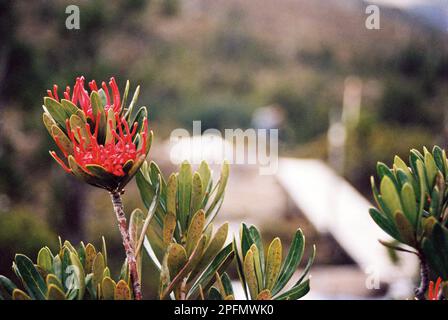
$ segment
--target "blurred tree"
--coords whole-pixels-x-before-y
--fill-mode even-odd
[[[1,255],[0,264],[0,271],[7,276],[12,276],[13,274],[11,267],[11,263],[16,253],[22,253],[37,258],[35,255],[42,246],[48,246],[54,250],[57,248],[57,237],[43,220],[33,212],[22,209],[15,209],[17,210],[4,213],[0,212],[0,251]]]
[[[285,110],[286,114],[286,123],[285,134],[283,137],[288,143],[293,144],[302,143],[308,141],[313,138],[326,131],[328,127],[328,107],[320,104],[319,100],[316,96],[316,93],[322,94],[323,93],[319,90],[312,89],[310,94],[299,93],[294,87],[286,86],[275,90],[270,99],[270,104],[277,104]]]
[[[253,107],[234,100],[230,98],[225,99],[221,97],[218,101],[210,100],[198,105],[190,106],[183,109],[180,115],[181,122],[188,128],[191,128],[193,120],[201,120],[201,128],[203,131],[211,128],[219,130],[224,133],[224,129],[239,128],[246,128],[250,126],[251,120],[251,113],[250,111]]]
[[[430,112],[422,105],[423,101],[423,95],[419,89],[421,87],[413,85],[408,82],[404,83],[399,80],[397,81],[392,81],[386,84],[380,105],[379,114],[381,120],[399,125],[408,125],[413,124],[422,126],[435,124]]]
[[[297,55],[297,60],[305,64],[310,65],[316,68],[323,69],[327,69],[331,67],[335,67],[337,65],[335,55],[333,49],[327,45],[323,45],[316,50],[311,50],[299,49]]]
[[[81,16],[81,28],[77,30],[67,30],[65,26],[65,8],[69,2],[62,1],[58,2],[38,1],[27,4],[10,0],[0,0],[0,29],[2,33],[2,40],[0,50],[0,113],[5,106],[18,105],[14,112],[26,112],[28,116],[20,115],[24,119],[16,125],[17,133],[24,132],[30,135],[48,135],[44,130],[35,130],[42,127],[34,120],[40,118],[39,104],[46,89],[54,83],[71,84],[75,75],[83,74],[88,78],[107,79],[113,74],[120,78],[117,68],[104,62],[103,51],[103,42],[118,30],[128,30],[122,27],[130,23],[125,17],[132,13],[139,13],[148,4],[146,0],[119,1],[112,4],[104,0],[75,3],[80,6]],[[30,159],[5,137],[0,121],[0,168],[3,176],[10,177],[0,181],[0,193],[6,193],[18,206],[23,200],[36,202],[40,192],[33,192],[38,186],[39,179],[45,176],[55,192],[48,197],[48,213],[52,226],[63,232],[71,240],[79,240],[83,234],[83,203],[85,203],[85,187],[73,179],[61,183],[59,174],[49,175],[50,162],[44,160],[42,153],[46,148],[36,148]],[[17,32],[20,28],[43,24],[41,31],[52,36],[43,38],[45,43]],[[25,15],[28,10],[34,11],[34,16]],[[26,181],[29,192],[22,192]],[[29,163],[23,169],[19,163]],[[46,136],[41,140],[48,141]],[[50,158],[45,154],[46,159]]]
[[[165,16],[169,17],[173,17],[179,14],[181,10],[181,2],[178,0],[162,0],[161,7],[161,13]]]

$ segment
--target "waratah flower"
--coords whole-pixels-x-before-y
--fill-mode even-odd
[[[428,292],[428,300],[437,300],[439,299],[439,295],[440,287],[442,281],[441,277],[438,277],[437,282],[436,280],[435,286],[433,281],[430,281]]]
[[[143,107],[134,112],[136,102],[139,92],[138,86],[128,107],[126,103],[129,89],[129,82],[127,82],[122,101],[115,79],[111,78],[108,87],[104,81],[99,89],[95,81],[89,82],[90,92],[86,90],[84,77],[77,77],[73,90],[67,86],[62,99],[59,98],[58,86],[54,85],[53,90],[47,90],[48,96],[44,97],[44,108],[43,120],[46,127],[59,149],[61,156],[54,151],[49,152],[52,156],[65,170],[92,185],[106,189],[112,192],[121,191],[138,170],[149,152],[153,133],[148,131],[147,108]]]

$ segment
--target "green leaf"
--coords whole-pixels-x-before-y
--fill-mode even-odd
[[[305,278],[308,274],[310,270],[312,265],[313,265],[316,253],[316,247],[317,246],[313,245],[312,252],[304,269],[299,277],[299,278],[295,284],[295,286],[301,283]]]
[[[108,185],[103,183],[103,181],[92,175],[85,170],[76,162],[75,158],[71,155],[69,155],[68,158],[69,167],[71,168],[73,174],[78,178],[84,181],[89,184],[102,188],[108,189],[109,187]]]
[[[57,276],[53,274],[48,274],[46,278],[46,283],[48,288],[50,285],[54,285],[61,289],[61,291],[63,291],[63,287],[61,282],[59,278],[57,278]]]
[[[244,291],[246,299],[249,299],[249,295],[247,289],[247,283],[244,274],[242,258],[241,258],[239,253],[238,250],[236,239],[234,238],[232,242],[232,246],[233,250],[235,253],[237,264],[237,272]]]
[[[395,156],[394,161],[394,166],[396,169],[397,175],[400,180],[402,180],[402,184],[404,184],[402,174],[406,177],[406,181],[408,182],[412,185],[414,189],[417,187],[417,183],[415,179],[412,174],[411,170],[403,160],[397,156]]]
[[[264,276],[265,270],[265,263],[266,265],[264,254],[264,248],[261,235],[259,231],[256,227],[252,225],[249,228],[250,233],[251,237],[256,245],[257,246],[260,259],[260,261],[262,273]],[[263,279],[263,283],[265,283],[265,279]]]
[[[441,201],[441,197],[444,197],[440,193],[438,186],[435,186],[432,192],[431,196],[431,200],[430,204],[429,211],[431,215],[437,218],[441,215],[440,209]]]
[[[163,239],[158,226],[155,221],[151,221],[146,233],[146,239],[144,242],[144,246],[146,251],[152,260],[155,260],[152,258],[157,258],[156,266],[159,265],[162,260],[166,250],[167,246],[163,243]]]
[[[90,136],[87,131],[86,124],[81,118],[76,115],[72,115],[69,120],[70,125],[70,129],[73,131],[75,139],[79,142],[84,141],[83,146],[87,147],[90,141]]]
[[[75,268],[74,273],[73,273],[76,278],[76,283],[78,292],[77,296],[78,300],[82,300],[84,296],[85,290],[85,275],[86,277],[84,270],[78,257],[75,253],[71,252],[70,255],[70,259],[72,264]],[[101,255],[101,253],[98,254]]]
[[[427,182],[429,187],[431,188],[434,184],[436,175],[437,175],[438,170],[432,154],[428,152],[425,147],[425,156],[424,154],[426,173],[427,171],[427,177],[428,181]]]
[[[161,186],[160,190],[161,198],[160,196],[160,201],[164,203],[164,207],[166,208],[166,197],[167,185],[164,178],[163,179],[163,174],[157,164],[153,161],[150,162],[149,179],[150,177],[151,184],[155,190],[158,189],[159,184]]]
[[[382,181],[384,177],[388,177],[394,184],[394,185],[398,187],[398,182],[397,184],[396,178],[392,170],[389,168],[384,163],[380,162],[378,162],[377,165],[377,172],[381,182],[381,179]]]
[[[387,176],[386,176],[381,180],[380,189],[382,198],[387,206],[391,212],[399,211],[403,211],[402,207],[401,206],[400,199],[397,191],[396,186],[392,180]]]
[[[302,230],[298,229],[296,232],[292,242],[287,256],[283,264],[281,269],[280,274],[276,283],[271,291],[274,297],[287,283],[290,279],[297,268],[302,258],[304,252],[305,240]]]
[[[39,251],[37,259],[37,265],[41,268],[46,272],[49,273],[53,272],[53,257],[49,248],[48,247],[44,247]]]
[[[141,106],[135,115],[129,123],[133,125],[133,124],[137,123],[137,132],[141,133],[144,127],[144,119],[147,119],[148,115],[147,109],[145,106]],[[128,118],[131,119],[131,118],[132,117]]]
[[[58,286],[51,284],[48,287],[47,300],[66,300],[66,297],[64,293]]]
[[[420,193],[419,210],[417,220],[418,225],[417,225],[416,229],[416,233],[419,234],[420,232],[421,225],[420,220],[423,214],[424,209],[425,205],[427,190],[428,190],[426,184],[426,176],[423,163],[421,160],[417,160],[416,163],[417,172],[419,181]]]
[[[250,232],[245,223],[243,223],[242,222],[240,231],[241,235],[240,234],[241,241],[242,257],[245,257],[247,253],[247,252],[254,243],[254,240],[253,240]]]
[[[254,262],[255,272],[257,280],[258,288],[258,292],[261,292],[264,288],[263,277],[260,260],[259,252],[258,247],[254,244],[253,244],[250,249],[253,253],[253,258]]]
[[[61,280],[63,285],[65,289],[70,289],[66,287],[69,283],[71,286],[71,283],[66,279],[70,277],[70,276],[73,271],[72,266],[71,268],[72,264],[70,257],[70,250],[65,246],[64,245],[60,252],[61,258],[61,266],[62,276]]]
[[[96,250],[94,246],[90,243],[88,243],[85,249],[86,255],[84,268],[87,273],[89,273],[93,272],[93,264],[96,257]]]
[[[171,174],[168,180],[167,186],[166,199],[167,207],[167,211],[168,215],[170,213],[176,217],[177,212],[176,214],[177,193],[177,178],[176,174]]]
[[[39,300],[45,300],[47,291],[47,287],[45,281],[39,273],[30,259],[24,255],[18,253],[15,257],[15,261],[16,267],[22,281],[23,285],[27,291],[30,295],[32,299]]]
[[[109,142],[113,141],[114,138],[113,131],[117,130],[116,129],[116,120],[114,110],[111,108],[110,108],[107,113],[106,126],[106,132],[105,143],[109,143]]]
[[[410,171],[409,168],[405,162],[400,158],[400,157],[396,156],[394,158],[394,165],[398,168],[402,169],[406,174],[409,173],[410,175]]]
[[[130,289],[128,285],[124,280],[120,280],[116,285],[114,295],[114,299],[117,300],[131,300],[131,296]]]
[[[13,292],[12,296],[13,300],[31,300],[32,298],[20,289],[17,288],[13,290]]]
[[[404,213],[411,224],[415,228],[416,228],[417,218],[418,213],[417,208],[417,203],[415,198],[415,194],[412,185],[409,183],[405,183],[402,188],[401,192],[401,196]]]
[[[252,300],[255,300],[258,295],[258,283],[256,274],[254,261],[253,252],[252,250],[247,251],[247,252],[243,262],[243,267],[244,273],[249,290],[250,294]]]
[[[151,185],[149,181],[144,175],[142,170],[139,170],[136,176],[136,181],[140,194],[142,200],[146,209],[150,208],[152,201],[155,195],[155,189]],[[163,220],[166,213],[166,208],[160,200],[155,213],[154,218],[158,225],[161,229],[163,226]]]
[[[128,108],[126,107],[128,95],[129,94],[130,84],[129,80],[127,80],[125,86],[124,92],[123,93],[123,97],[121,103],[121,107],[120,116],[122,116],[123,111]]]
[[[101,105],[105,106],[107,103],[107,97],[105,92],[101,87],[98,91],[98,94],[100,98]]]
[[[295,286],[289,290],[275,298],[275,300],[295,300],[299,299],[304,296],[309,292],[310,288],[309,284],[309,280],[306,280],[306,281],[296,286]]]
[[[97,288],[98,284],[101,284],[103,277],[105,266],[104,258],[101,252],[99,252],[96,256],[96,257],[93,264],[93,273],[92,282],[94,287]]]
[[[201,207],[205,206],[206,201],[208,197],[206,193],[210,190],[212,185],[211,172],[210,168],[206,161],[202,161],[198,169],[198,172],[201,178],[203,187],[202,190],[203,194],[202,195],[203,203]]]
[[[167,265],[169,270],[170,278],[174,278],[185,265],[187,261],[187,254],[185,250],[181,245],[176,243],[172,243],[169,247],[167,253]]]
[[[388,218],[393,219],[392,213],[387,206],[384,201],[382,197],[379,193],[375,183],[375,180],[373,176],[371,176],[371,186],[374,198],[376,203],[378,207]]]
[[[62,279],[62,264],[61,259],[59,255],[56,255],[53,260],[53,267],[55,276],[59,279]]]
[[[97,139],[100,143],[101,142],[105,141],[106,135],[107,124],[106,121],[106,115],[104,107],[105,104],[103,104],[99,95],[97,91],[92,91],[90,95],[91,104],[92,110],[92,114],[96,122],[98,118],[97,118],[99,114],[99,116],[98,135]]]
[[[81,119],[85,120],[85,117],[84,112],[69,100],[63,99],[61,99],[60,103],[66,114],[66,118],[68,118],[72,115],[75,114],[81,118]]]
[[[281,266],[282,260],[282,246],[281,241],[277,236],[271,243],[268,249],[267,259],[266,264],[266,283],[265,288],[271,290],[274,286],[277,281]]]
[[[145,221],[144,213],[139,209],[137,207],[131,214],[129,225],[129,233],[134,250],[136,250],[140,239]],[[138,254],[136,254],[137,271],[140,276],[142,273],[142,255]]]
[[[206,241],[205,236],[202,236],[193,252],[184,266],[178,273],[171,281],[167,288],[161,291],[160,298],[161,300],[166,298],[177,286],[187,276],[189,272],[194,269],[197,264],[202,256]]]
[[[434,270],[436,274],[440,276],[444,279],[448,279],[448,229],[444,227],[437,221],[433,226],[431,234],[423,240],[423,250],[432,270]]]
[[[14,289],[18,288],[17,287],[11,280],[4,276],[0,275],[0,300],[5,299],[5,300],[9,300],[12,299],[12,296]]]
[[[445,177],[446,174],[446,155],[444,155],[444,150],[443,150],[438,146],[434,146],[432,151],[435,163],[439,171],[440,170]]]
[[[55,125],[53,125],[50,132],[52,137],[56,143],[63,153],[68,154],[72,154],[73,152],[73,143],[61,129],[61,128]]]
[[[173,236],[176,226],[177,221],[175,216],[171,213],[168,213],[165,217],[163,227],[163,242],[165,246],[168,246],[172,241]]]
[[[85,266],[86,253],[86,249],[84,244],[81,240],[80,245],[77,250],[78,257],[83,267]],[[104,238],[103,236],[103,241],[105,241]]]
[[[65,121],[68,117],[68,116],[65,111],[61,104],[54,99],[49,97],[45,97],[44,100],[44,110],[47,110],[48,112],[51,116],[60,126],[64,128],[65,126]]]
[[[132,115],[134,109],[138,99],[140,90],[140,86],[137,86],[134,92],[134,94],[130,104],[127,111],[125,115],[126,119],[129,119]]]
[[[160,301],[161,300],[165,298],[164,295],[167,291],[171,281],[170,274],[168,266],[168,255],[165,255],[163,259],[162,263],[160,267],[159,278],[159,285],[158,292]]]
[[[415,231],[414,229],[408,220],[402,212],[398,211],[397,211],[394,216],[395,216],[395,223],[401,239],[403,243],[407,244],[412,247],[416,247]]]
[[[262,290],[258,295],[256,299],[257,300],[272,300],[272,296],[270,290],[268,289],[264,289],[266,290]]]
[[[191,279],[201,271],[204,268],[211,263],[212,259],[217,255],[224,245],[227,238],[228,232],[228,223],[225,223],[219,228],[211,241],[205,250],[200,262],[197,267],[192,273],[190,279]]]
[[[178,177],[178,208],[179,206],[178,218],[180,222],[183,231],[187,230],[188,226],[188,221],[190,210],[190,205],[192,186],[192,172],[191,165],[185,161],[181,166]]]
[[[109,278],[111,274],[110,271],[109,267],[106,267],[104,270],[103,274],[103,278],[108,276]]]
[[[221,280],[226,296],[230,295],[234,295],[233,286],[232,288],[231,280],[227,273],[225,272],[224,272],[221,277]]]
[[[216,208],[219,208],[222,203],[224,195],[224,193],[227,183],[229,175],[230,167],[229,163],[228,161],[224,161],[223,166],[222,164],[220,179],[218,183],[219,183],[219,185],[213,201],[210,206],[206,211],[206,216],[207,218],[211,217],[210,220],[212,220],[216,214],[217,212]]]
[[[369,211],[370,216],[379,227],[388,234],[395,239],[400,241],[400,237],[393,221],[391,221],[375,208],[370,208]]]
[[[102,236],[102,249],[101,253],[102,252],[105,264],[107,267],[107,249],[106,242],[104,236]]]
[[[228,264],[232,261],[234,254],[233,245],[229,244],[219,252],[203,273],[197,279],[192,286],[188,294],[188,297],[195,297],[199,292],[199,288],[200,286],[205,290],[210,286],[213,280],[216,273],[220,274],[225,270]]]
[[[209,291],[208,298],[208,300],[224,300],[224,297],[223,297],[218,289],[214,287],[211,287]]]
[[[109,277],[104,277],[102,281],[101,287],[102,299],[105,300],[114,300],[114,296],[116,284],[114,280],[113,280]]]
[[[49,111],[45,111],[42,116],[42,118],[44,125],[46,128],[49,134],[52,135],[52,129],[51,131],[52,126],[58,126],[58,124],[56,122],[48,112]]]
[[[199,173],[195,172],[193,176],[192,184],[191,203],[191,212],[196,212],[201,208],[203,193],[203,187],[201,179]]]
[[[206,239],[205,235],[202,235],[192,253],[189,258],[187,265],[186,272],[185,276],[192,271],[196,267],[204,253],[206,243]]]
[[[187,255],[190,256],[193,250],[197,244],[202,234],[203,228],[204,230],[205,220],[205,214],[203,210],[199,210],[193,217],[191,221],[190,225],[188,229],[186,243],[186,247]]]

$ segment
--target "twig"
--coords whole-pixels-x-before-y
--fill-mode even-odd
[[[180,288],[180,300],[186,300],[187,290],[186,277],[182,282]]]
[[[415,297],[419,300],[426,300],[425,295],[428,289],[429,285],[429,268],[423,256],[421,254],[419,255],[420,259],[420,285],[415,291]]]
[[[139,255],[145,238],[146,232],[153,217],[157,208],[160,195],[161,185],[161,177],[162,176],[158,175],[159,182],[157,186],[155,194],[148,210],[147,216],[144,223],[138,242],[136,248],[135,253],[136,259]]]
[[[136,261],[135,254],[127,227],[126,219],[120,192],[111,192],[111,197],[114,209],[117,219],[120,232],[122,238],[123,244],[125,250],[130,272],[131,282],[133,288],[134,296],[136,300],[142,300],[141,286],[138,274]]]

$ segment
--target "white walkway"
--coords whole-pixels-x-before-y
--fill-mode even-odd
[[[394,282],[414,274],[416,270],[416,261],[413,256],[406,254],[400,256],[403,262],[400,267],[394,266],[389,258],[386,249],[376,240],[381,239],[391,239],[373,221],[368,213],[371,204],[356,190],[322,161],[311,159],[303,159],[281,158],[277,175],[279,182],[283,187],[300,210],[319,231],[331,234],[342,247],[354,260],[364,272],[369,273],[375,272],[380,278],[382,282]]]

